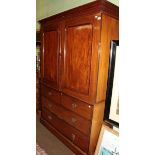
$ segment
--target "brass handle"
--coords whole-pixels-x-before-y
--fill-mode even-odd
[[[52,92],[48,92],[48,95],[51,96],[52,94]]]
[[[77,104],[76,103],[72,103],[72,107],[74,110],[77,106]]]
[[[72,107],[74,110],[74,103],[72,103]]]
[[[78,107],[77,106],[76,102],[75,104],[74,102],[74,108]]]
[[[76,118],[71,117],[73,118],[71,118],[72,123],[76,123],[77,122]]]
[[[48,116],[48,119],[52,120],[52,117],[50,116]]]
[[[72,139],[74,142],[75,138],[75,134],[72,134]]]

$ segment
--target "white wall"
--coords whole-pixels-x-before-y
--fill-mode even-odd
[[[38,21],[39,20],[53,15],[76,7],[90,2],[94,1],[96,0],[36,0],[36,21]],[[108,0],[118,6],[119,4],[119,0]],[[40,28],[40,26],[38,22],[36,24],[36,29],[39,30]]]

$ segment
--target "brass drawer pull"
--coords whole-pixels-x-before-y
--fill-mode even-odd
[[[77,104],[76,103],[72,103],[72,107],[74,110],[77,106]]]
[[[50,116],[47,117],[49,118],[47,119],[52,120],[52,117]]]
[[[77,122],[76,118],[71,118],[72,123],[76,123]]]
[[[76,140],[75,139],[75,134],[72,134],[72,141]]]
[[[72,103],[72,107],[74,110],[74,103]]]
[[[74,108],[78,107],[77,106],[76,102],[75,104],[74,102]]]

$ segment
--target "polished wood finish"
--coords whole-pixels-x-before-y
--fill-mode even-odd
[[[39,81],[40,77],[40,73],[38,72],[36,72],[36,113],[37,111],[38,115],[41,109],[40,96],[40,82]]]
[[[68,109],[85,118],[89,120],[93,119],[92,118],[93,110],[93,106],[81,101],[67,95],[63,94],[62,97],[62,106],[63,106]]]
[[[118,39],[118,7],[104,0],[99,0],[76,8],[45,19],[40,21],[41,23],[41,81],[40,79],[41,87],[41,97],[42,111],[41,122],[53,133],[69,147],[77,155],[93,155],[95,151],[96,146],[103,120],[105,103],[105,97],[107,86],[107,80],[109,60],[110,44],[110,40]]]
[[[84,24],[86,25],[81,25],[73,26],[71,25],[65,29],[65,41],[66,39],[65,46],[65,51],[64,70],[64,85],[63,83],[64,88],[69,89],[72,91],[78,92],[79,93],[88,95],[89,93],[90,70],[91,55],[92,49],[91,51],[92,37],[92,25],[90,24]],[[80,60],[82,59],[83,61]]]
[[[111,3],[106,0],[97,0],[88,4],[86,4],[82,6],[80,6],[76,8],[63,12],[47,18],[45,19],[43,19],[39,21],[41,24],[45,24],[51,22],[53,20],[57,20],[57,19],[61,20],[68,19],[76,17],[84,16],[90,14],[94,14],[99,12],[103,12],[102,13],[114,18],[118,19],[119,17],[119,8],[113,4]]]
[[[43,42],[43,50],[42,54],[43,56],[41,61],[43,62],[42,65],[42,80],[46,83],[52,84],[51,85],[52,87],[56,89],[59,89],[59,45],[60,47],[59,38],[59,29],[57,25],[50,25],[50,29],[49,27],[46,27],[46,31],[45,28],[43,34],[42,32]]]
[[[53,89],[44,85],[41,85],[41,93],[44,97],[45,96],[52,101],[56,103],[61,104],[61,93],[60,92]]]
[[[101,15],[99,14],[94,14],[94,15],[82,17],[78,17],[70,20],[66,20],[64,24],[65,29],[64,34],[64,41],[62,52],[62,91],[67,94],[77,98],[85,102],[87,102],[91,104],[94,104],[95,99],[96,95],[96,87],[95,89],[97,83],[98,59],[98,43],[100,40],[100,33]]]
[[[107,84],[108,74],[109,59],[110,49],[110,41],[113,40],[118,40],[119,38],[119,25],[118,20],[115,19],[103,14],[102,17],[102,29],[101,34],[105,34],[103,35],[101,35],[101,42],[100,55],[99,72],[98,76],[97,95],[96,102],[98,102],[105,101],[106,95]]]
[[[70,126],[66,123],[57,117],[53,114],[46,110],[43,110],[42,115],[43,118],[51,124],[55,128],[59,131],[72,142],[80,147],[84,152],[88,152],[89,142],[89,138],[74,128]]]
[[[99,135],[100,131],[103,121],[103,117],[105,105],[105,102],[98,102],[100,103],[96,103],[94,106],[93,116],[92,121],[92,126],[90,135],[90,139],[89,152],[90,155],[93,155],[95,150]]]
[[[44,108],[42,109],[46,109],[45,108],[51,112],[57,115],[57,117],[58,117],[63,120],[67,123],[79,130],[86,135],[89,135],[90,133],[91,122],[70,111],[66,109],[61,106],[58,105],[53,102],[50,101],[43,97],[42,98],[42,104]]]
[[[52,133],[60,139],[61,139],[62,142],[66,144],[65,145],[69,147],[76,155],[87,155],[87,153],[86,153],[82,150],[76,145],[71,142],[73,141],[71,141],[66,137],[62,134],[62,132],[57,130],[49,123],[44,119],[43,118],[42,116],[40,120],[41,122],[41,123],[45,125]]]

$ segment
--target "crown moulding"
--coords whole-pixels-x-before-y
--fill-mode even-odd
[[[39,21],[41,23],[45,23],[52,20],[56,20],[60,19],[62,20],[66,18],[73,17],[73,16],[75,17],[77,16],[94,14],[100,12],[108,15],[114,18],[119,19],[119,7],[111,3],[106,0],[96,0],[96,1],[89,3],[86,4],[69,10],[63,12],[46,18]]]

